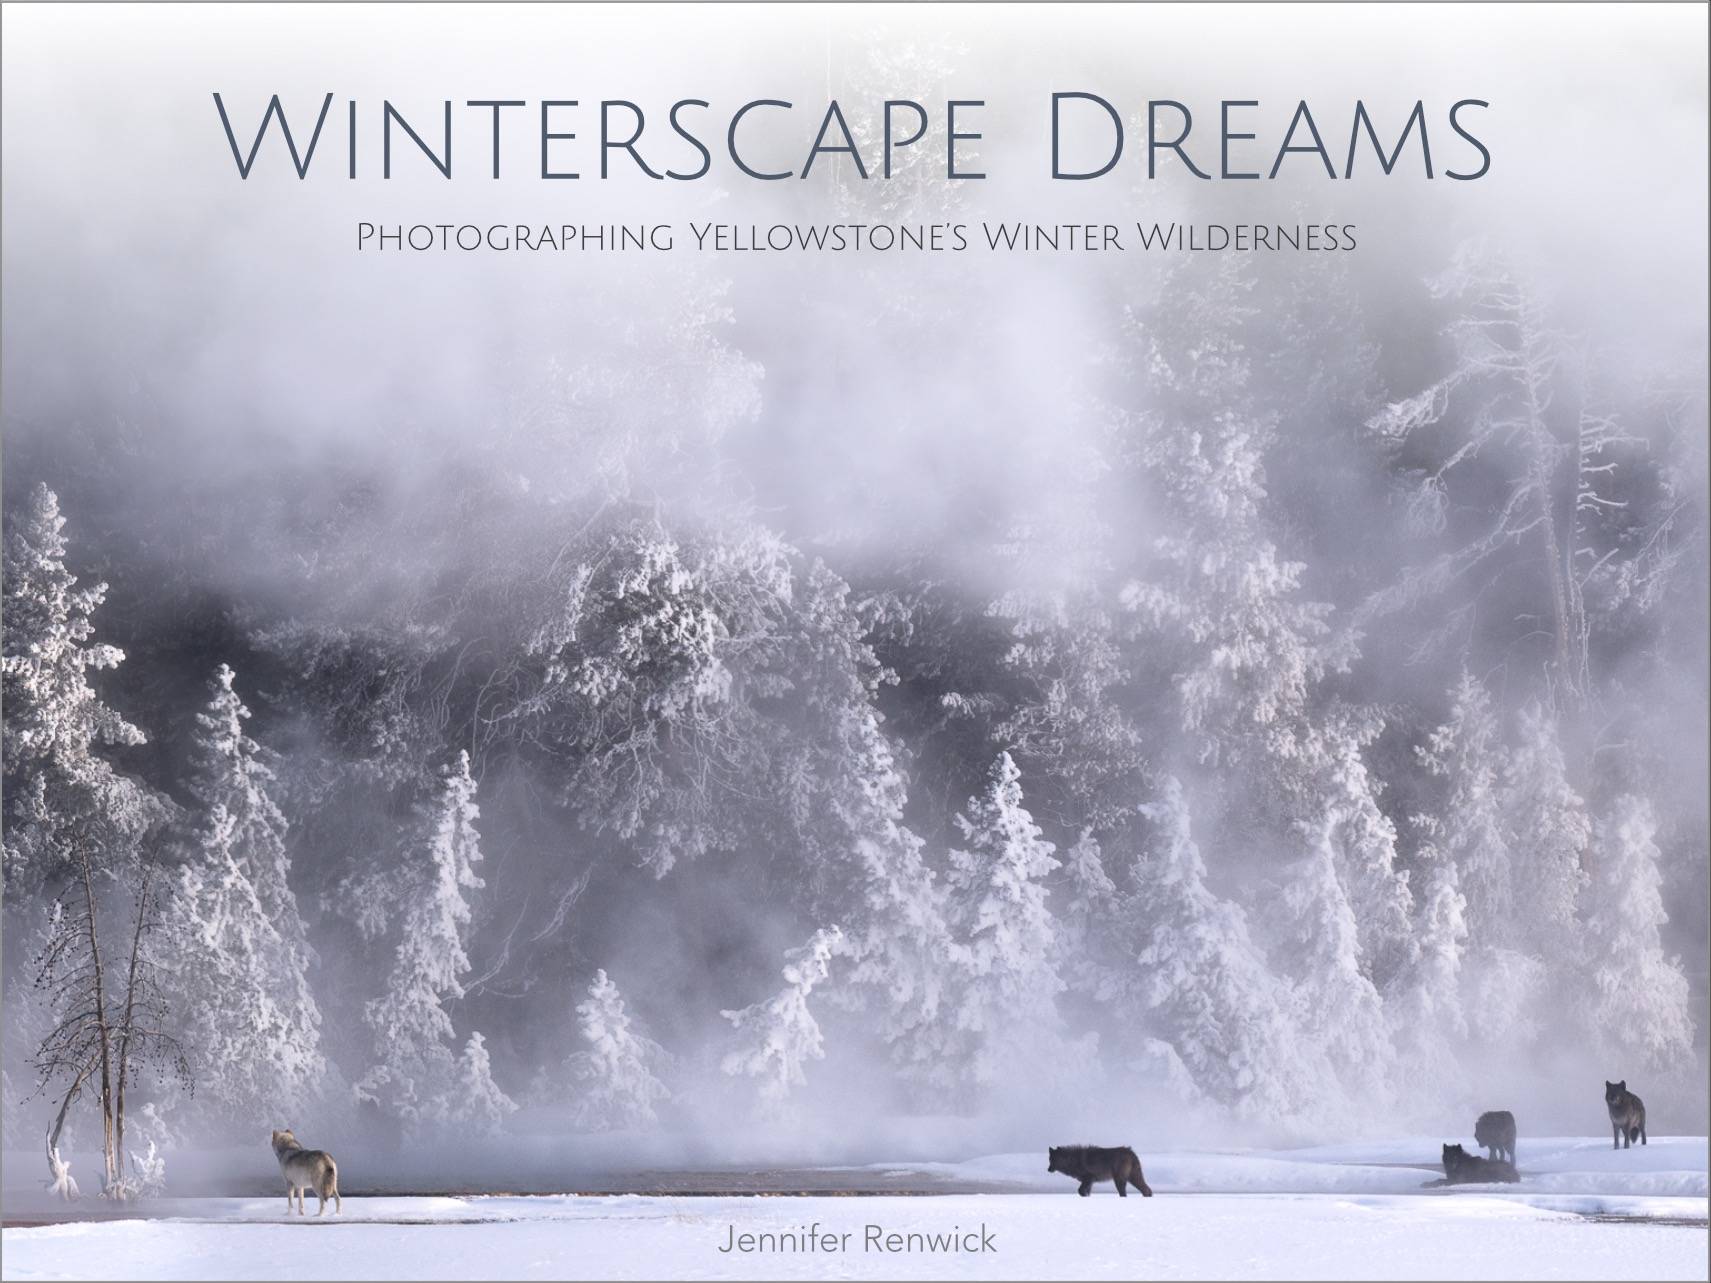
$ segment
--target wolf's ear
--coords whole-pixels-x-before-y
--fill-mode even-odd
[[[1626,1090],[1626,1084],[1625,1080],[1621,1080],[1616,1083],[1617,1090]]]

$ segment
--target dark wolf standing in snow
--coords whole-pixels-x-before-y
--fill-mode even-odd
[[[1120,1196],[1127,1197],[1127,1185],[1132,1182],[1144,1197],[1151,1197],[1154,1193],[1145,1181],[1140,1160],[1130,1147],[1110,1148],[1078,1145],[1049,1148],[1048,1153],[1048,1171],[1067,1175],[1080,1181],[1078,1192],[1083,1198],[1089,1196],[1094,1182],[1106,1180],[1113,1181]]]
[[[288,1187],[288,1214],[295,1196],[299,1215],[305,1215],[304,1189],[313,1189],[318,1195],[318,1216],[324,1214],[327,1199],[334,1199],[335,1213],[342,1213],[342,1201],[339,1194],[337,1167],[334,1158],[325,1151],[304,1149],[296,1139],[290,1129],[272,1131],[272,1145]]]
[[[1503,1160],[1489,1160],[1467,1153],[1459,1143],[1454,1145],[1444,1144],[1442,1153],[1446,1184],[1506,1182],[1512,1184],[1520,1179],[1514,1164]]]
[[[1475,1134],[1476,1143],[1486,1149],[1488,1159],[1506,1158],[1511,1164],[1517,1160],[1515,1148],[1517,1132],[1514,1116],[1510,1111],[1490,1111],[1480,1115],[1476,1123]]]
[[[1606,1093],[1605,1098],[1613,1132],[1613,1148],[1629,1148],[1637,1138],[1643,1146],[1647,1144],[1645,1107],[1641,1098],[1627,1090],[1625,1080],[1614,1083],[1605,1081]]]

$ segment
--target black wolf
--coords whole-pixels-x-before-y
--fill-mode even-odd
[[[1614,1083],[1605,1081],[1606,1092],[1605,1097],[1613,1134],[1613,1148],[1628,1148],[1636,1138],[1643,1145],[1647,1144],[1645,1107],[1641,1098],[1627,1090],[1625,1080]]]
[[[1145,1181],[1140,1160],[1130,1147],[1112,1148],[1076,1145],[1050,1148],[1048,1152],[1048,1171],[1064,1174],[1079,1181],[1078,1193],[1083,1197],[1089,1196],[1095,1181],[1113,1180],[1120,1196],[1127,1197],[1127,1184],[1132,1183],[1144,1197],[1152,1197],[1153,1191]]]
[[[1518,1172],[1512,1163],[1502,1160],[1490,1160],[1466,1153],[1461,1144],[1445,1145],[1441,1149],[1446,1184],[1510,1182],[1519,1182]]]
[[[1516,1161],[1515,1147],[1517,1132],[1514,1116],[1510,1111],[1491,1111],[1482,1114],[1476,1122],[1475,1133],[1476,1143],[1486,1149],[1488,1158],[1506,1158],[1511,1164]]]

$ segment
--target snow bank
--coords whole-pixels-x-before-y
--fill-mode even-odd
[[[4,1279],[414,1278],[418,1279],[955,1277],[960,1278],[1616,1278],[1705,1279],[1707,1231],[1678,1225],[1606,1222],[1478,1194],[1442,1199],[1413,1196],[1223,1195],[1118,1199],[1107,1191],[1085,1201],[1065,1193],[851,1198],[658,1198],[641,1196],[443,1199],[347,1199],[345,1217],[286,1219],[279,1200],[192,1200],[203,1219],[132,1220],[5,1230]],[[722,1251],[743,1234],[781,1236],[811,1225],[841,1244],[836,1251]],[[885,1251],[874,1247],[869,1225],[884,1235],[964,1235],[962,1251]]]

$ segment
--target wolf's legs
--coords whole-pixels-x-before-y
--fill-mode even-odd
[[[1620,1141],[1623,1129],[1619,1124],[1612,1123],[1613,1141],[1613,1149],[1620,1148]]]
[[[1086,1197],[1090,1196],[1093,1183],[1091,1179],[1084,1179],[1080,1184],[1078,1188],[1078,1194],[1082,1197]]]
[[[1127,1182],[1124,1176],[1119,1175],[1114,1178],[1115,1185],[1120,1197],[1127,1197]]]
[[[1642,1146],[1646,1145],[1648,1142],[1645,1123],[1642,1119],[1640,1126],[1640,1138]]]
[[[342,1214],[342,1199],[338,1191],[336,1185],[332,1192],[335,1205],[335,1214]]]
[[[294,1190],[288,1180],[287,1187],[287,1207],[288,1215],[293,1211],[293,1202]]]

